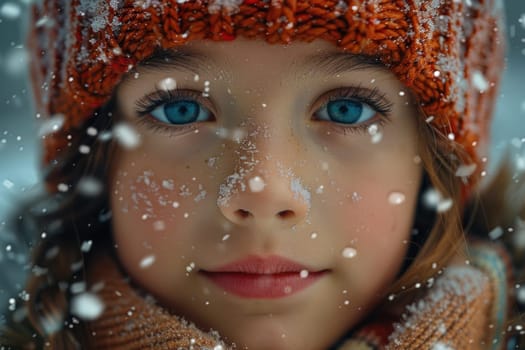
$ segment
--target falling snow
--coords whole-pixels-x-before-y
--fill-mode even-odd
[[[43,122],[40,127],[39,130],[38,134],[42,137],[48,135],[57,131],[61,129],[64,124],[65,118],[66,117],[62,114],[56,114]]]
[[[259,176],[255,176],[249,180],[249,187],[252,192],[260,192],[264,189],[265,185],[265,184],[264,180],[260,177]]]
[[[19,5],[15,3],[11,2],[6,2],[1,6],[0,10],[0,14],[3,18],[12,19],[17,19],[21,14],[21,9]]]
[[[404,193],[398,192],[391,192],[388,197],[388,200],[390,204],[395,205],[399,205],[405,202],[406,199],[406,195]]]
[[[489,232],[488,235],[490,238],[490,239],[494,240],[498,239],[502,236],[504,232],[502,228],[499,226],[497,227],[496,227]]]
[[[155,261],[155,255],[147,255],[149,256],[145,256],[140,262],[139,266],[143,269],[150,267]]]
[[[343,257],[349,259],[356,257],[357,253],[357,251],[355,248],[351,247],[347,247],[343,249],[342,254]]]
[[[119,143],[121,145],[125,148],[130,150],[134,149],[138,147],[140,143],[140,136],[133,127],[126,123],[117,123],[113,129],[113,133],[115,137]]]
[[[88,321],[97,319],[102,313],[105,307],[103,303],[99,297],[92,293],[88,292],[76,295],[72,298],[71,303],[71,313],[76,316],[83,320],[87,320]]]
[[[177,86],[176,80],[172,78],[168,77],[158,82],[157,85],[156,85],[159,90],[168,91],[175,90]]]
[[[239,11],[239,5],[245,0],[211,0],[208,6],[208,10],[210,14],[213,14],[222,11],[220,10],[225,10],[229,16]]]
[[[482,73],[478,71],[474,71],[472,75],[472,83],[476,89],[480,91],[481,92],[485,92],[489,87],[489,83],[485,77]]]
[[[467,165],[463,165],[459,166],[455,173],[455,176],[460,177],[468,177],[472,175],[475,171],[477,167],[477,165],[475,164],[471,164]]]

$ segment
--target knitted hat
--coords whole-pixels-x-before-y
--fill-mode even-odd
[[[125,73],[159,49],[170,49],[198,39],[229,41],[239,36],[265,40],[269,43],[282,44],[298,41],[327,40],[348,53],[373,56],[389,68],[414,94],[422,108],[425,120],[447,137],[463,146],[474,162],[479,162],[479,141],[486,144],[496,90],[502,69],[503,55],[500,18],[501,6],[498,0],[183,0],[42,0],[33,7],[29,44],[32,54],[32,73],[38,112],[45,117],[63,115],[63,124],[60,129],[44,136],[44,164],[58,158],[68,146],[69,140],[90,117],[109,100],[115,87]]]

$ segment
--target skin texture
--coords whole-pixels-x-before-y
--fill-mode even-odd
[[[418,143],[416,128],[417,109],[402,85],[385,67],[365,65],[350,71],[328,74],[315,66],[303,69],[300,64],[308,56],[321,53],[339,53],[338,49],[322,41],[292,44],[285,47],[240,39],[232,42],[193,42],[185,48],[209,57],[203,67],[192,72],[175,67],[139,68],[116,89],[119,117],[140,135],[140,145],[131,149],[120,147],[112,164],[111,191],[114,237],[122,264],[135,282],[156,297],[161,305],[191,320],[204,329],[214,328],[228,341],[250,349],[326,349],[362,319],[379,302],[399,271],[407,249],[422,171],[417,161]],[[242,298],[226,292],[201,274],[249,255],[263,257],[278,255],[305,265],[311,271],[325,270],[323,277],[304,290],[282,298]],[[213,115],[212,120],[197,122],[182,132],[151,117],[138,117],[135,102],[153,92],[161,80],[173,77],[179,90],[194,90]],[[378,112],[361,126],[343,132],[340,124],[319,118],[317,112],[327,101],[327,92],[346,87],[377,89],[379,97],[390,103],[389,121]],[[251,191],[249,183],[257,175],[265,181],[263,191]],[[378,124],[380,136],[372,136],[365,127],[370,124]],[[344,257],[343,250],[350,247],[357,253],[353,258]]]

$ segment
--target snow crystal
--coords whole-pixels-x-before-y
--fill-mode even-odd
[[[164,221],[160,220],[158,220],[153,223],[153,227],[155,231],[161,231],[165,230],[166,225],[165,225]]]
[[[239,11],[239,5],[241,5],[243,1],[244,0],[211,0],[208,6],[208,11],[210,14],[214,14],[220,12],[223,8],[228,13],[226,14],[231,15]]]
[[[90,147],[87,145],[80,145],[79,148],[79,152],[82,154],[89,154],[90,150]]]
[[[468,165],[463,165],[459,166],[455,173],[455,176],[460,177],[467,177],[473,174],[477,167],[477,165],[475,164],[470,164]]]
[[[136,131],[136,130],[126,123],[119,123],[114,126],[113,131],[114,135],[119,143],[121,145],[125,148],[130,150],[135,148],[139,146],[140,142],[140,135]]]
[[[479,71],[474,71],[472,75],[472,83],[476,89],[480,91],[481,93],[486,91],[489,87],[489,83],[484,75]]]
[[[167,180],[163,180],[162,183],[162,187],[169,190],[174,190],[175,187],[174,182],[173,180],[169,179]]]
[[[318,236],[319,235],[315,232],[313,232],[310,234],[310,238],[312,239],[316,239]]]
[[[69,190],[69,186],[67,184],[63,183],[59,183],[57,186],[58,191],[63,192],[67,192]]]
[[[525,13],[524,13],[522,14],[521,14],[519,19],[518,21],[525,30]]]
[[[434,209],[438,212],[446,212],[451,208],[453,203],[452,199],[448,198],[443,198],[440,192],[432,188],[428,190],[423,194],[423,204],[430,209]]]
[[[249,180],[249,187],[252,192],[260,192],[264,189],[265,185],[265,183],[263,179],[259,176],[255,176]]]
[[[19,5],[11,2],[5,2],[0,9],[0,13],[4,18],[11,19],[15,19],[19,17],[21,13],[21,10]]]
[[[149,255],[145,257],[140,261],[140,268],[144,269],[151,266],[155,261],[155,255]]]
[[[103,185],[100,180],[90,176],[85,176],[80,179],[77,185],[77,189],[79,193],[86,196],[93,197],[97,196],[101,193],[103,189]]]
[[[16,47],[9,50],[5,57],[4,69],[7,74],[17,77],[26,72],[29,64],[29,55],[26,49],[20,47]]]
[[[244,139],[246,135],[246,131],[244,129],[240,128],[235,128],[231,133],[231,139],[236,142],[239,143]]]
[[[300,278],[307,278],[309,274],[309,271],[307,270],[301,270],[299,274],[300,276]]]
[[[86,283],[84,282],[74,282],[76,283],[72,283],[70,287],[70,290],[72,294],[76,294],[85,292],[86,288]]]
[[[306,189],[303,186],[300,179],[296,178],[292,178],[290,183],[291,189],[294,193],[294,197],[297,198],[302,197],[302,198],[310,209],[311,206],[311,201],[310,203],[311,196],[310,192]]]
[[[104,309],[104,305],[98,296],[92,293],[86,292],[87,293],[82,293],[72,298],[71,303],[71,313],[83,320],[94,320],[98,318],[102,313]]]
[[[189,272],[193,271],[194,270],[196,266],[194,262],[190,262],[186,267],[186,271]]]
[[[500,226],[497,226],[488,233],[488,237],[489,235],[490,239],[495,240],[499,238],[503,235],[504,231],[503,230]]]
[[[445,199],[441,199],[436,208],[436,211],[441,213],[444,212],[448,211],[452,206],[453,204],[453,200],[449,198]]]
[[[241,128],[237,128],[231,131],[225,128],[221,127],[216,130],[215,134],[221,138],[228,139],[230,139],[238,143],[244,139],[246,132]]]
[[[351,247],[347,247],[342,250],[342,256],[345,258],[352,258],[356,257],[357,253],[357,251],[355,248]]]
[[[106,130],[104,131],[103,131],[99,134],[98,139],[103,142],[109,141],[112,137],[112,133],[110,131]]]
[[[109,8],[106,0],[81,0],[79,4],[76,9],[78,13],[86,15],[91,17],[91,29],[96,33],[103,30],[108,24]]]
[[[170,77],[163,79],[156,84],[156,85],[159,90],[168,91],[175,90],[177,86],[176,80]]]
[[[206,191],[202,189],[202,185],[199,185],[200,192],[194,197],[194,201],[197,202],[201,201],[202,200],[206,197],[207,193]]]
[[[430,350],[455,350],[455,349],[441,342],[436,342],[432,347],[432,349]]]
[[[65,116],[62,114],[55,114],[41,124],[39,129],[38,134],[41,137],[48,135],[55,132],[59,130],[63,127],[65,119]]]
[[[516,295],[517,300],[521,305],[525,305],[525,286],[519,286],[521,287],[517,288]]]
[[[388,200],[390,204],[395,205],[399,205],[405,202],[406,198],[405,194],[400,192],[391,192],[388,197]]]
[[[3,186],[7,189],[12,189],[14,187],[14,183],[8,179],[4,179],[3,184]]]
[[[379,127],[377,124],[373,124],[369,126],[367,130],[370,136],[371,136],[371,140],[372,144],[376,144],[380,142],[382,140],[383,134],[380,132]]]
[[[87,240],[89,241],[84,241],[81,246],[81,251],[85,253],[89,252],[91,249],[93,242],[92,240]]]

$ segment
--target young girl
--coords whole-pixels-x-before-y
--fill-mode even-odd
[[[501,241],[522,238],[523,198],[508,210],[502,191],[487,192],[486,199],[498,204],[499,215],[488,215],[480,205],[479,181],[484,172],[489,123],[502,66],[500,8],[496,1],[437,1],[148,0],[96,1],[45,0],[35,5],[29,39],[33,54],[33,75],[38,112],[46,119],[43,138],[47,195],[24,214],[25,229],[39,233],[27,288],[30,297],[11,330],[4,333],[5,344],[14,348],[91,349],[500,349],[516,345],[521,325],[510,318],[517,309],[513,302],[512,262]],[[519,244],[509,250],[519,263]],[[503,171],[493,187],[506,178]]]

